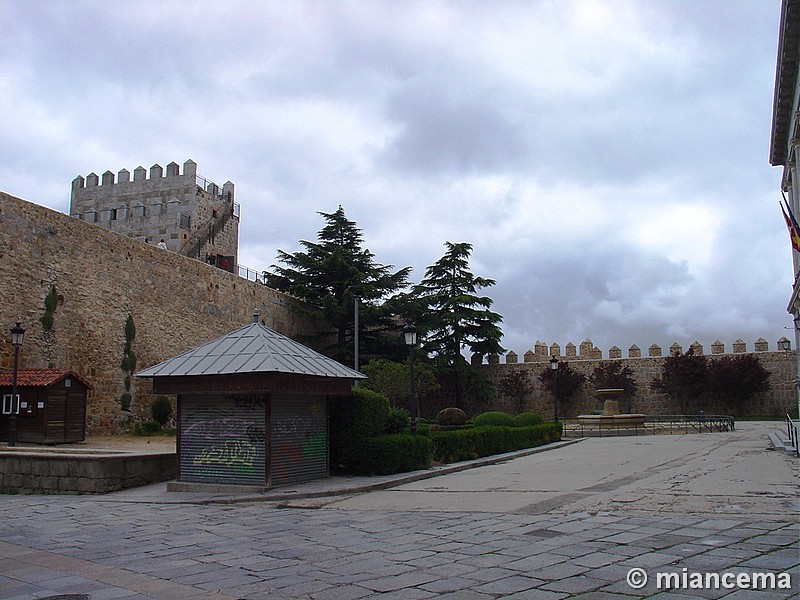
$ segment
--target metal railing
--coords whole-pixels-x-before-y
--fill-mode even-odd
[[[566,419],[562,421],[564,437],[602,437],[640,435],[663,435],[731,431],[735,430],[735,422],[734,417],[725,415],[701,415],[682,415],[648,416],[643,422],[633,423],[598,422],[594,420],[583,422],[577,419]]]
[[[263,284],[265,285],[265,283],[263,275],[263,271],[260,272],[243,265],[237,264],[236,267],[236,272],[239,276],[248,280]]]
[[[220,186],[214,182],[196,173],[195,178],[195,184],[206,192],[220,199],[224,200],[231,205],[231,214],[238,218],[240,215],[240,205],[235,202],[231,202],[232,198],[231,192],[225,192],[223,187]]]
[[[786,415],[787,427],[787,435],[794,450],[796,456],[800,456],[800,442],[798,439],[798,423],[800,423],[800,419],[797,423],[792,420],[789,414]]]

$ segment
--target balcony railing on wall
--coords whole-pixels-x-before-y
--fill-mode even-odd
[[[263,271],[261,272],[255,270],[243,265],[237,264],[236,267],[236,271],[239,276],[248,280],[263,284],[265,283],[263,276]]]

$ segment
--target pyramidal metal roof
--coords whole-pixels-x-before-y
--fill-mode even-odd
[[[182,354],[136,373],[137,377],[156,377],[241,374],[246,373],[284,373],[308,376],[355,379],[364,379],[366,376],[297,342],[258,323],[252,323]]]

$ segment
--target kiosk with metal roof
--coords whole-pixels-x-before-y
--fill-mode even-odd
[[[263,488],[309,480],[328,476],[328,396],[349,394],[354,381],[366,376],[260,324],[255,310],[253,323],[161,363],[138,372],[136,376],[153,378],[153,393],[177,395],[177,427],[178,483],[253,486]]]

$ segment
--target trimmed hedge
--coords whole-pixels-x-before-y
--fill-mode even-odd
[[[425,469],[429,468],[433,453],[433,444],[429,438],[421,435],[394,434],[371,437],[362,439],[359,444],[359,458],[354,465],[354,469],[358,472],[374,475],[383,475]]]
[[[380,435],[384,433],[390,411],[389,401],[384,395],[360,386],[354,388],[349,396],[336,397],[330,404],[330,462],[333,469],[341,467],[348,468],[359,463],[361,454],[360,443],[363,439]]]
[[[470,429],[431,432],[429,436],[433,444],[434,460],[445,463],[467,460],[543,445],[561,439],[562,428],[560,423],[547,423],[526,427],[488,426],[481,426]]]
[[[498,411],[490,411],[477,415],[473,420],[473,424],[475,427],[486,426],[507,426],[509,427],[514,426],[514,418],[510,415],[504,412]]]

